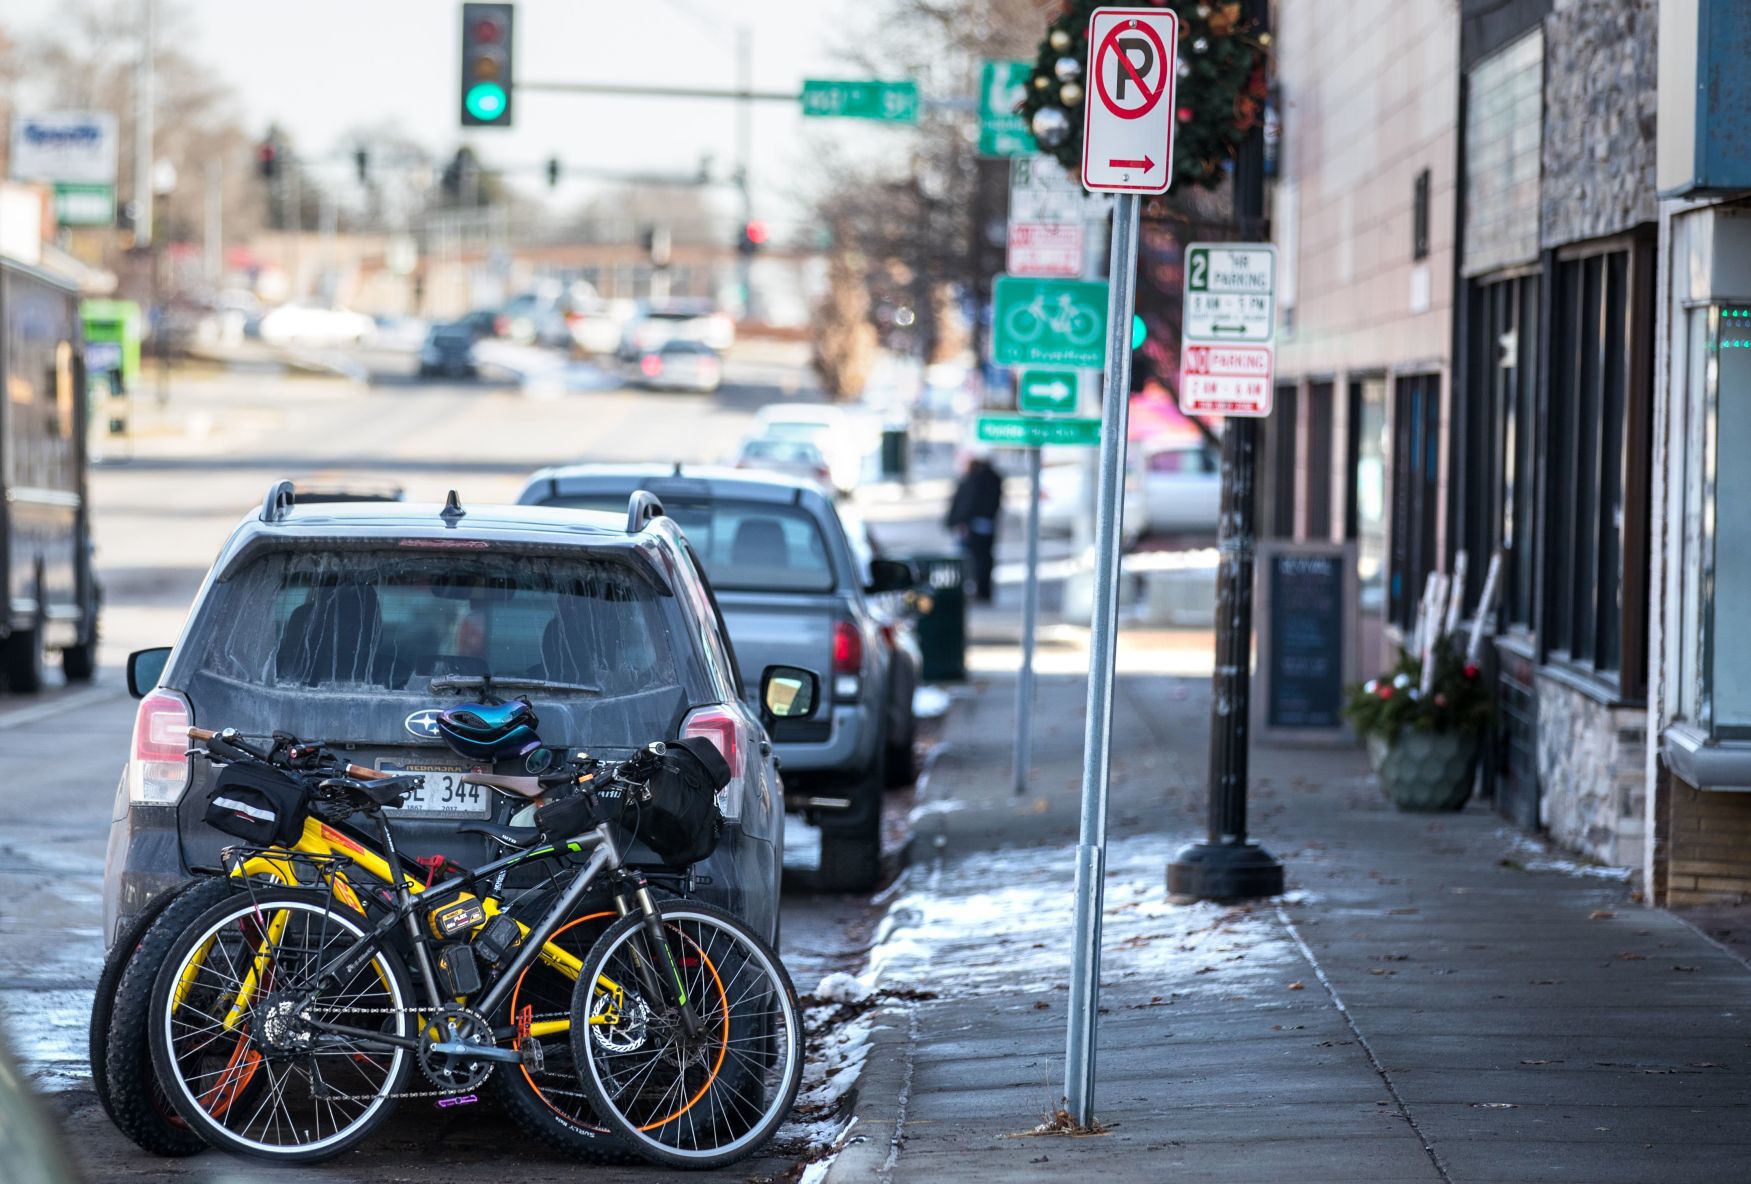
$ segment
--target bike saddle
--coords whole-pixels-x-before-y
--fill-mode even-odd
[[[487,773],[467,773],[460,778],[464,784],[476,784],[513,793],[528,798],[540,797],[544,789],[538,777],[532,776],[506,775]]]
[[[484,821],[470,821],[458,825],[457,832],[465,834],[478,834],[509,849],[522,849],[531,846],[541,835],[540,828],[502,825]]]

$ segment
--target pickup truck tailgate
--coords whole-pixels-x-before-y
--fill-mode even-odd
[[[743,682],[750,694],[756,694],[763,669],[776,663],[799,666],[819,674],[824,688],[831,684],[834,624],[840,614],[837,598],[831,595],[718,592],[718,598],[733,645]]]

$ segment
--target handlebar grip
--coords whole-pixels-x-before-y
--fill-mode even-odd
[[[191,726],[187,728],[187,733],[192,740],[205,742],[212,739],[217,735],[216,731],[204,729],[197,727]]]
[[[343,770],[346,776],[362,781],[385,780],[401,774],[382,771],[354,764],[346,764]]]

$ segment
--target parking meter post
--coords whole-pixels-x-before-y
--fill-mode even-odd
[[[1079,846],[1077,851],[1075,909],[1070,982],[1065,1094],[1068,1113],[1075,1122],[1086,1127],[1092,1120],[1099,996],[1099,974],[1118,605],[1120,538],[1131,369],[1130,333],[1135,299],[1139,196],[1126,192],[1115,197],[1109,288],[1109,307],[1098,490],[1093,603]]]
[[[1215,664],[1212,686],[1208,826],[1207,841],[1185,847],[1167,867],[1166,882],[1170,897],[1177,899],[1243,900],[1281,894],[1285,870],[1277,860],[1247,836],[1246,814],[1248,783],[1257,442],[1257,421],[1250,417],[1229,416],[1223,430]],[[1264,147],[1262,126],[1253,128],[1237,151],[1234,188],[1237,229],[1242,241],[1261,241],[1264,236]],[[1243,17],[1256,31],[1265,31],[1269,13],[1265,0],[1244,0]]]
[[[1041,448],[1027,448],[1029,485],[1026,525],[1026,566],[1021,643],[1021,661],[1017,682],[1016,726],[1013,762],[1014,791],[1018,796],[1026,792],[1031,768],[1031,736],[1034,699],[1034,666],[1039,599],[1039,558],[1042,463]]]

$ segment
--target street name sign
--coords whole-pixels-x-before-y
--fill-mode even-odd
[[[1006,272],[1013,275],[1076,278],[1082,274],[1084,262],[1085,227],[1092,204],[1086,193],[1057,161],[1041,156],[1017,156],[1011,161]]]
[[[1179,405],[1184,414],[1267,417],[1272,409],[1274,346],[1270,344],[1229,345],[1225,344],[1184,344],[1182,348]]]
[[[1026,95],[1026,87],[1034,66],[1029,61],[985,61],[981,70],[979,155],[992,157],[1021,156],[1035,153],[1036,147],[1025,118],[1015,110]]]
[[[1173,170],[1172,141],[1176,117],[1174,100],[1178,19],[1173,10],[1162,8],[1099,8],[1092,14],[1088,34],[1089,58],[1081,177],[1085,188],[1094,191],[1127,193],[1163,193],[1169,188]]]
[[[806,79],[800,96],[803,116],[859,118],[883,121],[914,123],[918,121],[920,102],[917,82],[909,80],[888,81],[878,80],[832,80]]]
[[[1097,369],[1104,364],[1108,298],[1107,284],[1099,282],[1000,275],[995,279],[993,313],[994,361],[1003,366],[1064,366]]]
[[[1274,292],[1276,251],[1269,244],[1192,244],[1186,249],[1183,333],[1186,339],[1204,341],[1268,342],[1274,338]]]
[[[1040,418],[1018,415],[982,415],[976,421],[976,438],[981,442],[1004,446],[1034,448],[1046,446],[1099,446],[1101,433],[1101,420],[1097,418]]]
[[[1052,370],[1030,369],[1021,372],[1018,382],[1017,406],[1023,413],[1070,415],[1078,409],[1079,374],[1073,370]]]

